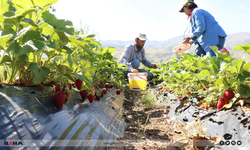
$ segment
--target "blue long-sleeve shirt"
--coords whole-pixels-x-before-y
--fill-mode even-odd
[[[192,13],[191,15],[191,19],[190,19],[192,31],[191,37],[196,36],[197,36],[197,38],[192,40],[193,43],[197,44],[199,43],[203,49],[207,52],[211,50],[210,46],[215,46],[217,45],[219,40],[219,36],[222,37],[226,37],[227,35],[223,29],[218,23],[215,19],[210,13],[205,10],[199,8],[195,8]]]
[[[139,52],[137,49],[135,43],[132,43],[125,47],[123,52],[120,58],[119,63],[123,64],[128,66],[129,69],[133,69],[133,67],[132,67],[130,62],[134,60],[135,59],[141,60],[139,61],[142,62],[142,64],[150,68],[151,68],[152,64],[151,62],[146,59],[145,54],[145,50],[143,47]]]

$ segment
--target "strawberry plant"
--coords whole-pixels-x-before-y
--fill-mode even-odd
[[[2,82],[10,84],[23,84],[27,86],[37,85],[39,89],[43,90],[45,85],[51,85],[55,86],[54,93],[59,95],[62,91],[67,95],[65,99],[69,99],[72,87],[68,85],[74,83],[79,91],[83,100],[85,100],[87,95],[85,91],[91,89],[95,84],[97,99],[107,93],[107,89],[114,87],[117,89],[116,94],[120,94],[124,89],[129,90],[122,71],[127,68],[123,65],[117,63],[117,59],[113,57],[116,49],[112,47],[104,48],[95,39],[95,35],[87,35],[81,30],[75,29],[71,21],[57,18],[48,10],[50,5],[57,1],[42,1],[38,3],[37,1],[25,0],[26,4],[23,1],[13,0],[7,4],[7,0],[2,0],[7,5],[2,5],[1,12],[0,26],[1,30],[0,43],[1,50],[0,63],[0,78]],[[198,95],[205,97],[202,104],[208,106],[216,106],[217,99],[223,96],[225,107],[231,107],[240,98],[250,98],[250,83],[249,79],[250,73],[250,63],[243,60],[234,58],[226,53],[219,52],[217,47],[211,47],[215,52],[218,57],[199,57],[195,55],[183,53],[178,60],[175,58],[165,63],[158,65],[160,69],[149,69],[157,77],[152,82],[161,81],[165,89],[160,93],[172,92],[181,97]],[[249,54],[250,44],[236,46],[234,50],[243,50]],[[9,9],[10,3],[15,9],[15,11]],[[93,102],[91,96],[89,102]],[[97,93],[102,90],[102,93]]]
[[[208,105],[208,107],[215,106],[217,101],[220,97],[224,97],[224,104],[230,103],[229,105],[225,105],[225,107],[230,107],[238,100],[230,96],[229,97],[223,95],[226,91],[230,91],[235,94],[238,93],[242,98],[246,98],[250,97],[249,90],[250,63],[247,63],[241,60],[234,58],[226,53],[222,53],[218,51],[217,47],[211,47],[216,53],[218,57],[198,57],[194,55],[190,54],[184,54],[178,59],[175,58],[163,64],[158,65],[160,69],[151,69],[157,76],[156,80],[164,80],[161,84],[162,86],[167,88],[163,90],[164,92],[168,92],[173,91],[176,95],[187,96],[185,95],[193,96],[192,92],[193,93],[199,93],[199,95],[206,98],[203,101],[204,104]],[[247,51],[249,45],[239,47]],[[234,99],[231,101],[229,100]]]

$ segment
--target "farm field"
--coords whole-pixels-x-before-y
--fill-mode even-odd
[[[2,0],[0,13],[0,87],[1,135],[0,139],[3,143],[0,149],[8,148],[13,149],[17,148],[25,149],[32,144],[36,149],[93,149],[97,148],[104,149],[212,149],[220,148],[225,149],[250,148],[250,112],[249,108],[250,98],[250,43],[232,46],[229,53],[219,51],[216,46],[211,46],[217,57],[199,57],[192,53],[183,53],[176,58],[171,50],[166,51],[166,47],[158,47],[157,51],[152,47],[147,48],[147,57],[153,62],[157,63],[158,68],[142,68],[153,73],[155,78],[147,82],[147,90],[134,92],[129,87],[129,81],[125,77],[123,72],[129,67],[118,63],[118,58],[122,51],[121,47],[104,47],[97,41],[95,34],[87,34],[81,29],[77,29],[70,20],[60,19],[55,16],[51,7],[57,0],[38,1],[34,0]],[[168,49],[176,45],[176,41],[168,44]],[[13,139],[18,141],[19,145],[12,147]],[[35,141],[27,141],[31,139]]]

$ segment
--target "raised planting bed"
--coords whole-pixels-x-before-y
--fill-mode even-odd
[[[123,136],[125,125],[122,115],[123,93],[117,96],[114,89],[109,89],[107,93],[98,101],[95,99],[93,103],[89,103],[88,99],[83,101],[77,89],[73,91],[69,100],[65,102],[62,109],[59,109],[55,101],[55,97],[50,94],[51,89],[53,92],[53,87],[47,87],[43,90],[40,90],[36,87],[12,86],[6,85],[2,85],[3,89],[0,89],[0,140],[1,142],[0,149],[55,149],[60,148],[64,149],[68,148],[92,149],[96,148],[101,149],[106,148],[110,143],[115,142],[118,136]]]

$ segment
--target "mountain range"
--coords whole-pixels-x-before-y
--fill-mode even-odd
[[[162,59],[163,59],[175,57],[172,51],[174,47],[178,45],[182,42],[183,36],[178,36],[167,40],[161,41],[147,41],[144,47],[146,51],[147,57],[150,57],[149,60],[158,62],[162,62]],[[234,51],[232,50],[235,46],[240,45],[244,45],[248,43],[250,43],[250,33],[246,32],[241,32],[239,33],[231,34],[226,37],[225,47],[236,57],[243,58],[241,57],[245,56],[247,60],[250,60],[250,55],[243,53],[245,52],[239,51]],[[104,47],[114,47],[117,49],[115,54],[114,56],[118,58],[119,58],[125,46],[129,44],[134,42],[133,38],[132,40],[127,41],[115,40],[106,40],[100,41],[101,45]],[[196,47],[195,45],[192,45],[190,52],[193,53]],[[160,55],[162,58],[159,58]]]

